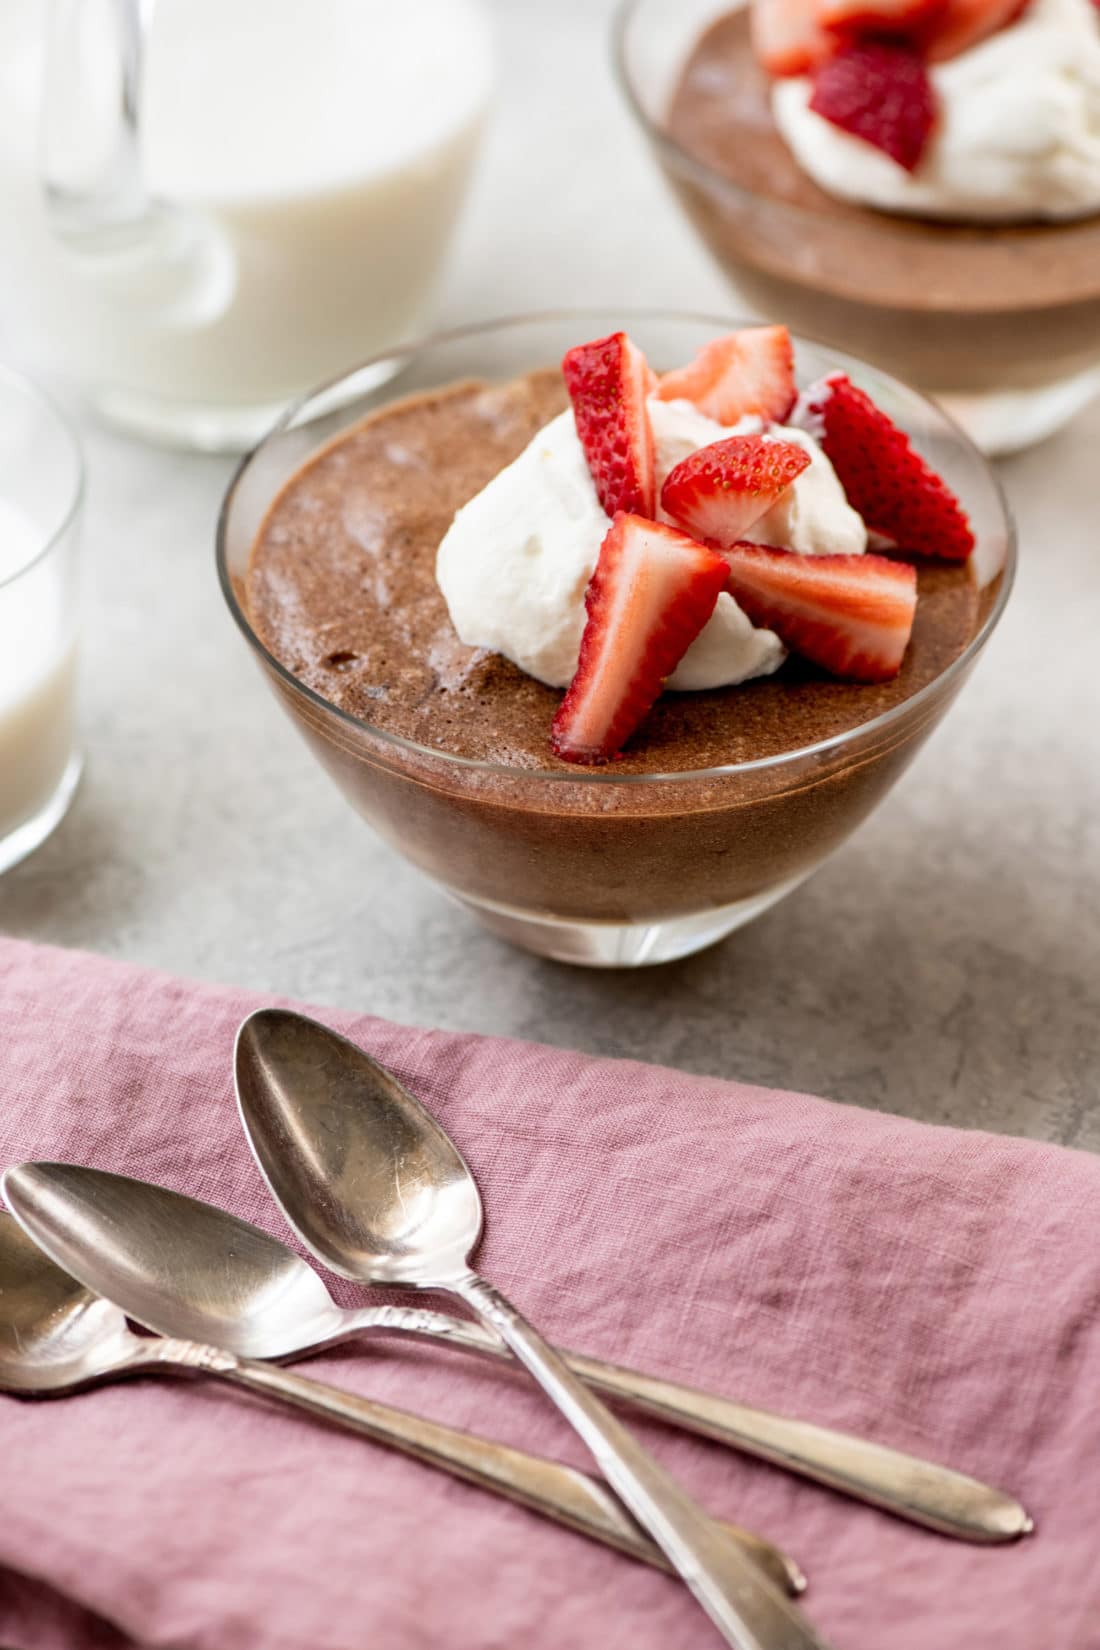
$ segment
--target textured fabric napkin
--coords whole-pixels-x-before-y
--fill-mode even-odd
[[[838,1650],[1088,1650],[1100,1647],[1100,1160],[1032,1143],[921,1126],[812,1099],[543,1047],[396,1027],[365,1015],[320,1014],[390,1064],[452,1131],[478,1175],[488,1212],[482,1267],[546,1331],[585,1350],[937,1457],[1019,1493],[1037,1518],[1038,1534],[1013,1548],[982,1550],[918,1530],[710,1444],[640,1421],[639,1432],[707,1506],[781,1541],[811,1574],[806,1610]],[[214,1383],[143,1380],[46,1403],[0,1397],[0,1644],[7,1650],[124,1650],[133,1643],[183,1650],[557,1650],[708,1650],[718,1639],[673,1581],[436,1471]],[[0,940],[0,1162],[41,1155],[111,1167],[208,1198],[287,1237],[239,1134],[229,1079],[233,1032],[258,999],[65,952]],[[310,1361],[317,1377],[582,1466],[585,1455],[548,1405],[525,1381],[445,1350],[378,1339]],[[361,1297],[355,1286],[332,1280],[341,1301]]]

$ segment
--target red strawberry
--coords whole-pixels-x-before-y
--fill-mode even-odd
[[[819,24],[816,15],[817,0],[753,0],[750,16],[750,31],[754,53],[768,74],[779,77],[805,74],[835,48],[835,41]]]
[[[587,616],[576,672],[553,721],[551,741],[557,755],[567,761],[599,764],[615,756],[652,706],[678,662],[709,619],[729,574],[724,558],[669,527],[630,514],[617,514],[604,540],[585,597]]]
[[[835,469],[849,501],[869,527],[910,553],[961,561],[968,559],[974,547],[973,533],[958,500],[943,481],[911,447],[908,437],[844,373],[835,373],[803,392],[792,419],[819,440]]]
[[[786,326],[746,328],[708,341],[689,365],[662,375],[657,394],[663,400],[688,399],[704,413],[722,424],[732,425],[745,415],[756,415],[767,421],[784,422],[796,398],[792,342]]]
[[[816,17],[824,28],[844,35],[903,36],[912,40],[917,30],[941,13],[949,0],[817,0]]]
[[[916,40],[930,61],[937,62],[952,58],[1014,21],[1026,10],[1027,0],[948,0],[917,30]]]
[[[729,567],[728,589],[753,624],[772,629],[787,647],[836,675],[861,682],[884,681],[898,674],[911,633],[917,598],[916,572],[913,566],[870,553],[805,555],[777,548],[744,543],[724,553]]]
[[[656,491],[653,437],[645,399],[652,387],[653,374],[640,348],[622,331],[608,337],[572,348],[563,359],[562,370],[573,405],[576,426],[601,506],[610,517],[622,510],[650,517],[655,513]]]
[[[796,443],[750,435],[729,437],[693,452],[669,473],[662,488],[661,505],[666,513],[697,540],[725,548],[737,543],[760,517],[764,515],[811,462],[810,454]]]
[[[809,108],[836,126],[881,149],[907,171],[913,171],[920,162],[935,123],[936,99],[923,58],[908,44],[871,40],[845,46],[814,70]]]

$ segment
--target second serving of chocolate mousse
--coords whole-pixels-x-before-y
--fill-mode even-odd
[[[640,63],[655,48],[641,37],[673,3],[639,0],[622,15],[621,52],[625,83],[681,202],[747,301],[834,345],[851,350],[945,399],[989,450],[1010,450],[1044,434],[1095,392],[1100,380],[1100,13],[1092,0],[757,0],[725,11],[687,50],[670,94],[648,89]]]
[[[659,376],[625,332],[570,348],[563,362],[503,382],[461,381],[389,403],[332,440],[292,475],[270,505],[254,543],[241,600],[256,637],[292,680],[343,714],[331,725],[282,681],[279,686],[318,754],[369,819],[433,876],[498,922],[516,917],[520,941],[562,956],[575,951],[531,938],[531,926],[637,925],[696,915],[716,918],[699,944],[763,909],[829,853],[886,790],[950,698],[933,690],[974,640],[995,602],[1000,578],[975,578],[966,511],[897,427],[843,371],[797,390],[787,329],[770,327],[725,334]]]

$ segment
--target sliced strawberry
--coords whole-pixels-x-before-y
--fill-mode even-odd
[[[936,97],[922,55],[909,44],[870,40],[845,45],[832,57],[822,62],[813,73],[810,109],[834,125],[882,150],[907,171],[913,171],[921,160],[936,122]]]
[[[668,474],[661,491],[661,504],[667,515],[696,539],[723,548],[736,544],[759,518],[764,515],[812,461],[809,453],[797,443],[751,435],[730,437],[695,451]]]
[[[576,672],[552,723],[551,742],[557,755],[567,761],[601,764],[616,755],[659,696],[665,681],[709,619],[729,574],[724,558],[669,527],[631,514],[617,514],[604,540],[585,597],[587,616]]]
[[[820,25],[816,16],[817,0],[753,0],[750,16],[750,32],[753,49],[758,61],[769,74],[779,77],[805,74],[835,49],[835,40]]]
[[[911,633],[917,600],[916,571],[911,565],[870,553],[806,555],[778,548],[744,543],[724,553],[729,567],[729,590],[753,624],[773,630],[784,645],[837,676],[862,682],[884,681],[898,674]]]
[[[917,29],[915,40],[930,61],[939,62],[952,58],[1018,19],[1026,9],[1027,0],[947,0],[944,4]]]
[[[802,393],[792,420],[817,438],[833,465],[850,503],[871,529],[910,553],[959,561],[967,560],[974,548],[974,537],[960,502],[931,467],[912,449],[908,437],[842,372],[826,377]]]
[[[796,399],[793,348],[788,330],[784,325],[744,329],[710,340],[687,366],[662,374],[657,393],[662,400],[687,399],[718,422],[729,425],[748,415],[756,415],[770,422],[783,422]]]
[[[563,359],[562,370],[573,405],[575,422],[601,506],[610,517],[622,510],[653,517],[656,487],[653,437],[645,399],[653,387],[653,375],[643,353],[623,331],[571,349]]]
[[[903,36],[912,40],[915,31],[929,25],[943,10],[949,0],[817,0],[815,16],[824,29],[847,36],[860,35],[883,37]]]

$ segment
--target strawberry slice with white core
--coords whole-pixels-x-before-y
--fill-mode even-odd
[[[912,38],[914,31],[942,12],[946,0],[816,0],[815,13],[817,20],[824,29],[846,35],[901,36]]]
[[[937,119],[937,101],[922,55],[906,41],[871,40],[851,42],[814,69],[809,109],[842,130],[882,150],[906,171],[913,172],[923,157]]]
[[[753,0],[750,16],[750,36],[756,58],[769,74],[778,77],[804,75],[835,48],[835,40],[821,26],[817,16],[817,0]]]
[[[667,515],[696,539],[723,548],[734,545],[768,511],[811,462],[811,455],[797,443],[755,435],[730,437],[694,451],[668,474],[661,491],[661,505]]]
[[[632,514],[617,514],[603,542],[585,597],[587,616],[576,672],[552,723],[551,740],[555,753],[566,761],[595,764],[606,762],[617,754],[654,703],[685,652],[709,620],[729,575],[724,558],[669,527]]]
[[[846,679],[868,683],[888,680],[898,674],[911,634],[917,599],[916,569],[872,553],[805,555],[779,548],[744,543],[724,553],[729,571],[728,589],[753,624],[773,630],[786,647],[833,674]]]
[[[789,331],[784,325],[743,329],[709,341],[687,366],[662,374],[657,393],[662,400],[685,399],[694,403],[700,411],[724,425],[732,425],[745,415],[756,415],[769,422],[784,422],[796,398],[793,349]]]
[[[908,437],[842,372],[826,377],[802,393],[791,420],[816,438],[833,465],[850,505],[863,517],[866,526],[908,553],[964,562],[974,550],[974,538],[964,511],[955,495],[910,444]]]
[[[654,387],[654,376],[642,352],[624,331],[572,348],[562,360],[562,372],[572,401],[577,431],[602,508],[609,517],[622,510],[650,517],[655,513],[656,491],[654,441],[645,399]]]

